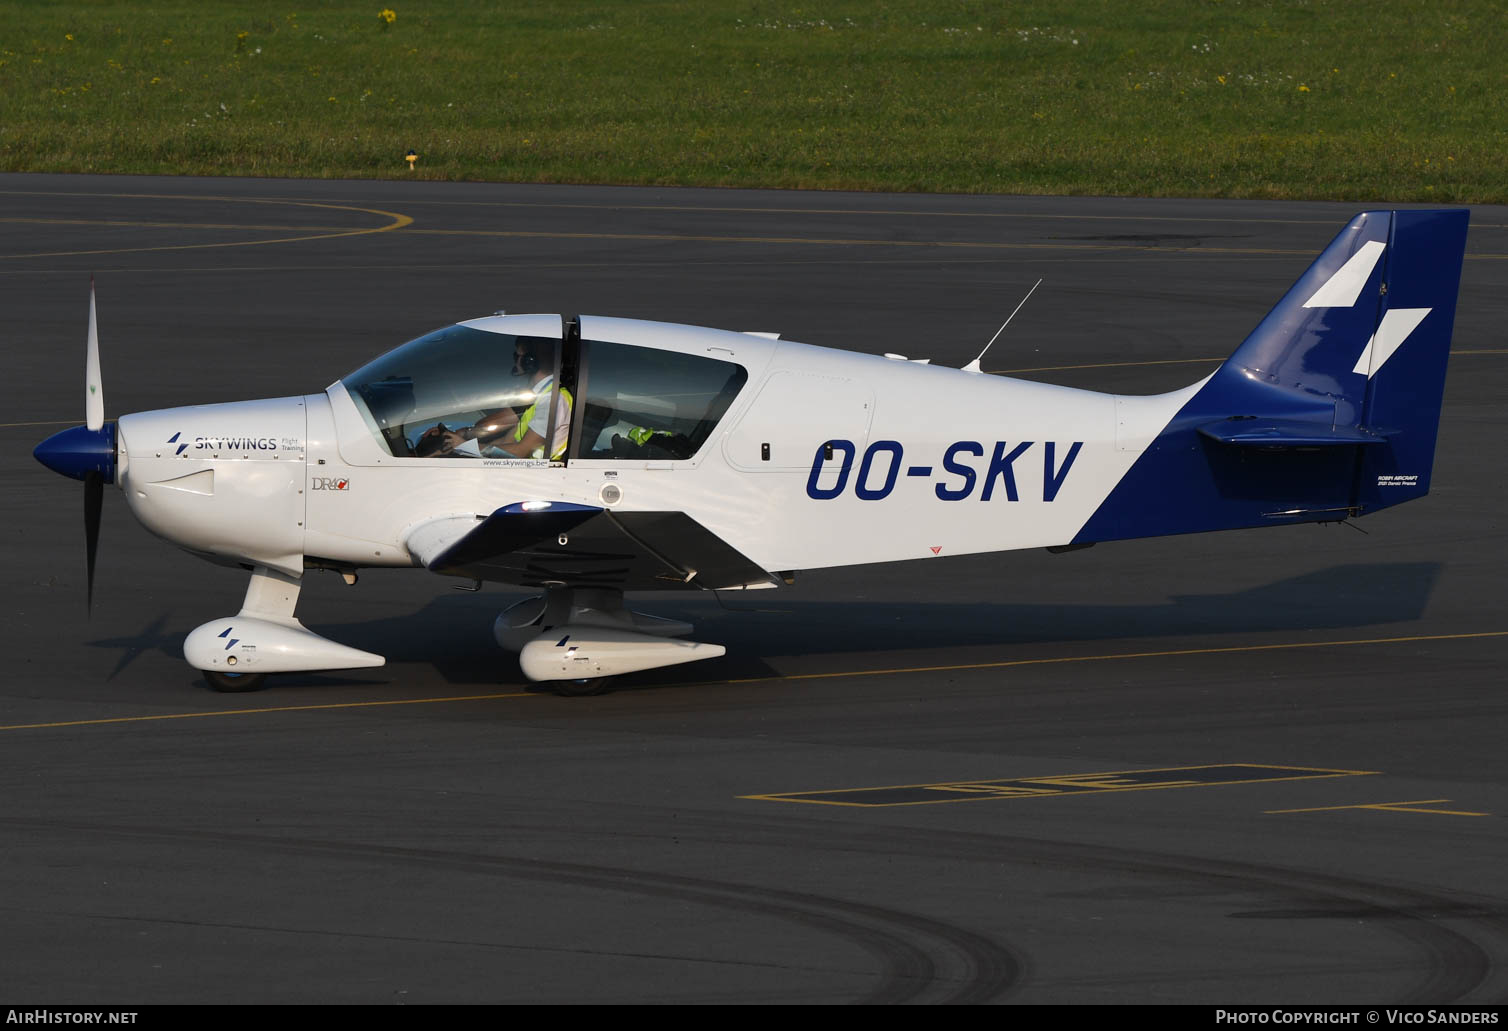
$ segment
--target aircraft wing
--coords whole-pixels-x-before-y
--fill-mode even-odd
[[[779,581],[684,512],[617,511],[563,502],[532,502],[509,505],[483,517],[441,519],[419,526],[409,536],[409,549],[436,573],[536,587],[556,586],[612,588],[618,590],[677,589],[721,589],[775,586]]]

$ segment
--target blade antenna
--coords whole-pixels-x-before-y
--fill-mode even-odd
[[[1039,278],[1018,304],[986,346],[972,362],[962,368],[964,372],[983,373],[981,362],[985,354],[1034,292],[1044,279]]]

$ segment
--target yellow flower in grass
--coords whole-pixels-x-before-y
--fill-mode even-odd
[[[379,12],[378,17],[382,23],[382,27],[385,31],[396,19],[396,15],[395,11],[389,8],[384,8]]]

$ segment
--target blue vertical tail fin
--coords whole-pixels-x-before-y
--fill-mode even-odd
[[[1467,210],[1363,212],[1350,222],[1232,355],[1173,417],[1082,529],[1076,540],[1089,541],[1306,521],[1327,521],[1363,514],[1428,493],[1469,216]]]

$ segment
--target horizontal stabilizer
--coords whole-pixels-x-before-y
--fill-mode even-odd
[[[1279,420],[1234,417],[1198,426],[1198,432],[1203,436],[1225,444],[1243,447],[1276,448],[1309,448],[1383,444],[1387,442],[1387,437],[1360,426],[1331,425],[1299,420]]]

